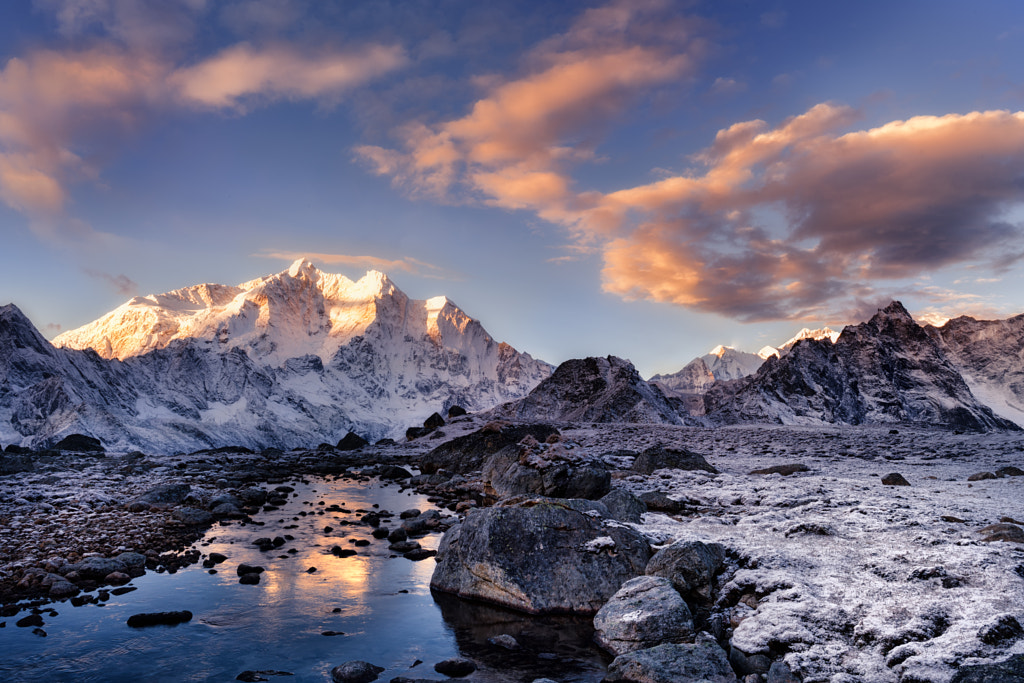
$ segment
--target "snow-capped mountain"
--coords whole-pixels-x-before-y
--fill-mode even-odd
[[[233,287],[207,284],[134,299],[93,323],[64,334],[49,345],[14,306],[4,307],[0,327],[0,440],[39,445],[74,431],[94,435],[113,449],[178,450],[227,445],[292,447],[337,440],[351,429],[372,438],[396,433],[453,404],[479,411],[525,395],[551,373],[552,367],[491,338],[480,324],[442,296],[422,301],[408,299],[385,274],[372,271],[356,282],[317,270],[309,261],[298,260],[286,271]]]
[[[835,341],[840,334],[826,327],[814,330],[805,328],[779,347],[765,346],[756,354],[738,350],[732,347],[719,345],[706,354],[693,360],[676,373],[654,375],[649,381],[658,385],[667,395],[683,398],[704,394],[716,382],[727,381],[749,376],[755,373],[767,359],[784,355],[799,341],[806,339]]]
[[[713,424],[745,422],[772,422],[786,424],[882,424],[903,422],[979,430],[1017,428],[1013,423],[996,416],[991,409],[977,399],[937,342],[916,323],[899,302],[893,302],[866,323],[846,327],[835,341],[808,339],[794,345],[788,354],[768,361],[754,375],[738,381],[714,384],[705,395],[706,420]]]
[[[593,357],[566,361],[524,398],[504,404],[491,411],[494,416],[520,420],[564,422],[577,421],[596,423],[636,423],[685,424],[689,421],[680,415],[658,388],[644,381],[630,361],[613,356],[605,358]]]
[[[925,330],[934,338],[960,372],[973,394],[988,405],[996,415],[1011,420],[1024,428],[1024,314],[1009,319],[984,321],[965,316],[949,320],[942,327],[926,326]]]

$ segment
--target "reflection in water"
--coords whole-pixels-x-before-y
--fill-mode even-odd
[[[379,679],[385,681],[397,676],[435,677],[432,664],[460,653],[481,663],[481,670],[472,680],[486,683],[529,681],[543,675],[562,681],[599,681],[604,668],[601,656],[592,644],[589,620],[537,619],[444,596],[432,597],[428,587],[435,561],[411,562],[390,552],[386,540],[372,538],[372,529],[358,521],[367,510],[390,510],[395,517],[382,519],[383,526],[397,527],[399,511],[414,507],[424,510],[434,507],[423,497],[374,482],[315,479],[308,483],[292,482],[296,492],[282,508],[253,516],[257,524],[215,525],[197,545],[204,553],[219,552],[230,558],[210,574],[198,564],[171,575],[150,573],[131,582],[139,589],[99,605],[72,608],[68,602],[54,604],[60,615],[46,618],[44,639],[12,623],[0,630],[0,680],[37,681],[231,681],[244,670],[290,671],[289,683],[328,681],[332,666],[359,658],[387,668]],[[189,609],[195,616],[191,622],[172,627],[129,629],[125,622],[132,613]],[[235,571],[240,562],[265,567],[259,586],[240,585]],[[525,646],[516,654],[487,643],[488,636],[511,634]],[[286,537],[286,544],[264,553],[252,544],[257,537]],[[334,545],[357,550],[356,556],[339,558],[329,552]],[[439,533],[417,539],[424,547],[437,548]]]
[[[434,591],[433,595],[446,623],[453,630],[460,653],[493,672],[515,673],[515,680],[530,681],[539,676],[553,677],[560,681],[600,681],[609,659],[593,642],[594,629],[592,619],[584,617],[558,616],[529,616],[511,610],[461,599],[455,596]],[[489,639],[505,634],[513,636],[521,648],[513,651],[491,643]]]

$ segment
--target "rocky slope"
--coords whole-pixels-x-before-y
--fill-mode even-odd
[[[601,423],[620,422],[629,423],[686,424],[686,422],[659,389],[644,381],[630,362],[614,356],[603,358],[574,359],[561,364],[555,371],[524,398],[500,406],[493,411],[494,416],[527,421],[582,422]]]
[[[1024,426],[1024,314],[1004,320],[981,321],[965,316],[950,320],[943,327],[926,326],[925,330],[939,345],[958,369],[974,395],[983,401],[999,416]]]
[[[334,442],[351,429],[372,438],[398,433],[434,412],[455,404],[478,411],[524,395],[551,372],[552,367],[493,339],[480,324],[442,296],[420,302],[408,298],[383,274],[372,271],[358,281],[320,272],[307,261],[298,261],[287,271],[233,287],[206,284],[161,295],[136,298],[96,322],[62,335],[51,346],[13,305],[3,308],[0,326],[0,441],[39,446],[76,431],[98,437],[111,449],[179,450],[233,444],[253,447],[310,445],[313,440]]]
[[[706,418],[710,423],[769,422],[788,424],[821,424],[830,423],[863,424],[914,423],[973,430],[1016,429],[1014,424],[999,417],[976,398],[936,341],[917,325],[899,302],[893,302],[866,323],[846,327],[835,343],[808,339],[795,344],[788,355],[768,361],[753,377],[714,385],[705,397]]]

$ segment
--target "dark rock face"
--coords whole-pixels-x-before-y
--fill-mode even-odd
[[[573,509],[566,500],[535,499],[470,511],[462,523],[446,532],[438,550],[437,563],[431,581],[432,589],[532,613],[570,613],[593,614],[615,593],[624,581],[642,573],[650,554],[650,548],[643,536],[630,528],[604,525],[600,519]]]
[[[642,515],[647,512],[648,506],[643,501],[624,489],[615,488],[598,500],[607,507],[612,518],[619,521],[639,524],[642,520]]]
[[[950,683],[1024,683],[1024,655],[1018,654],[1000,663],[966,666],[959,669]]]
[[[31,457],[27,455],[2,454],[0,457],[0,475],[4,475],[30,471],[34,470],[34,463]]]
[[[426,474],[432,474],[441,469],[461,474],[480,469],[489,456],[508,446],[518,444],[525,436],[531,436],[539,442],[544,442],[551,436],[559,433],[555,427],[545,424],[535,424],[514,426],[507,423],[494,422],[475,432],[451,440],[441,445],[424,455],[420,462],[420,468]]]
[[[423,426],[425,429],[432,430],[445,426],[445,421],[438,412],[433,413],[424,421]]]
[[[643,576],[628,580],[597,613],[594,619],[596,641],[614,655],[652,647],[667,642],[678,643],[693,639],[694,631],[691,613],[685,602],[669,580],[661,577]]]
[[[137,498],[128,505],[129,510],[136,511],[157,507],[168,507],[177,505],[183,502],[191,490],[190,484],[164,484],[154,487]]]
[[[368,441],[360,436],[352,432],[349,432],[338,442],[337,447],[338,450],[348,451],[362,448],[368,445]]]
[[[659,469],[702,470],[716,475],[719,471],[712,466],[700,455],[684,449],[663,448],[660,444],[642,452],[637,456],[632,467],[634,471],[644,474],[650,474]]]
[[[101,453],[105,450],[100,440],[83,434],[69,434],[52,446],[56,450],[78,452]]]
[[[600,423],[628,423],[685,424],[684,420],[672,406],[660,389],[644,381],[630,362],[613,356],[605,358],[574,359],[561,364],[550,377],[544,380],[525,398],[505,404],[492,411],[494,415],[511,419],[530,420],[578,421]]]
[[[723,567],[726,556],[724,547],[716,543],[706,544],[696,541],[678,541],[658,551],[651,559],[646,568],[646,575],[663,577],[671,581],[675,588],[687,599],[701,603],[710,601],[714,584],[714,578]]]
[[[458,405],[453,405],[448,409],[447,414],[449,419],[462,416],[467,414],[466,409]]]
[[[612,662],[604,679],[604,683],[734,683],[737,679],[722,648],[712,638],[700,638],[693,644],[662,644],[655,647],[627,653],[619,656]]]
[[[769,359],[753,376],[731,382],[715,383],[704,398],[708,421],[718,424],[747,422],[868,424],[914,423],[969,430],[1018,429],[1016,425],[993,414],[992,410],[978,401],[943,349],[924,329],[917,325],[899,302],[893,302],[866,323],[846,327],[836,342],[801,340],[784,357]]]
[[[610,490],[610,473],[603,463],[595,460],[570,458],[570,452],[560,449],[560,443],[551,448],[539,452],[528,446],[509,446],[490,457],[483,467],[484,480],[496,496],[503,498],[516,495],[537,495],[558,498],[598,499]]]

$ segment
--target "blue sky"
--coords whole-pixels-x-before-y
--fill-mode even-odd
[[[233,284],[283,269],[298,255],[311,255],[322,269],[358,277],[370,266],[386,271],[413,298],[446,294],[500,339],[553,363],[587,354],[632,358],[644,375],[672,371],[721,342],[751,351],[784,341],[802,327],[857,322],[895,297],[922,319],[965,314],[996,318],[1024,312],[1021,231],[1024,157],[1024,9],[1016,2],[563,2],[316,2],[301,0],[39,0],[4,3],[0,18],[0,301],[17,303],[47,336],[87,323],[136,294],[156,293],[201,282]]]

